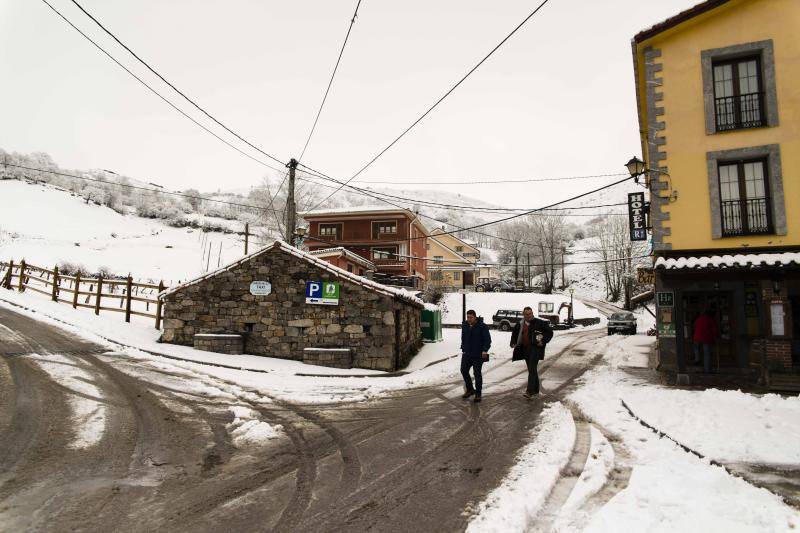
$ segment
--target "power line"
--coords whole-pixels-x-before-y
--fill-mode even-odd
[[[210,198],[171,191],[160,189],[155,189],[105,180],[98,178],[93,178],[82,176],[46,169],[29,167],[10,163],[2,163],[6,166],[33,171],[43,172],[55,175],[88,181],[95,182],[127,188],[168,195],[219,203],[228,205],[253,209],[258,210],[268,211],[271,209],[265,207]]]
[[[488,59],[544,6],[550,0],[543,0],[536,8],[470,70],[454,85],[408,127],[344,183],[346,184],[353,180],[361,174],[379,158],[391,148],[429,114],[457,88]],[[314,209],[326,201],[340,190],[342,186],[312,208]],[[310,168],[304,165],[305,168]]]
[[[532,209],[522,213],[515,214],[496,220],[479,224],[456,230],[443,232],[442,234],[454,234],[463,231],[468,231],[497,224],[546,210],[568,202],[582,198],[632,179],[633,177],[629,176],[622,179],[561,201],[539,208]],[[322,173],[305,166],[315,173],[330,180],[341,184],[340,189],[346,186],[352,187],[345,182],[341,182]],[[374,196],[373,197],[388,204],[400,209],[405,209],[385,199]],[[412,238],[411,240],[428,237],[422,237]],[[362,190],[365,194],[370,195],[368,192]]]
[[[75,0],[71,0],[76,6],[98,26],[151,72],[202,113],[235,137],[260,153],[277,163],[284,164],[284,162],[273,156],[247,140],[228,127],[213,116],[164,77],[126,45]]]
[[[390,198],[411,203],[443,208],[466,211],[486,213],[517,213],[526,211],[530,208],[502,208],[471,206],[455,204],[450,204],[410,198],[358,187],[344,183],[350,189],[363,195],[371,196],[376,195],[383,197]],[[576,209],[582,209],[600,207],[614,207],[628,204],[624,203],[606,204],[591,206],[578,206],[570,208],[556,208],[548,209],[548,211],[568,211]],[[342,182],[323,175],[300,170],[306,174],[321,179],[327,180],[342,185]]]
[[[590,264],[599,264],[637,259],[648,258],[652,256],[646,255],[636,256],[608,259],[576,262],[565,262],[534,264],[530,264],[531,267],[540,267],[559,266],[563,264],[564,266]],[[476,262],[452,260],[443,260],[440,266],[444,267],[450,265],[465,265],[477,267],[488,266],[513,266],[513,263],[485,262]],[[399,258],[427,261],[437,261],[437,258],[415,256],[411,255],[396,253],[387,254]],[[311,240],[336,247],[342,247],[341,244],[330,241],[317,237],[306,237],[305,241]],[[267,243],[257,242],[256,244],[264,246],[272,243]],[[528,266],[528,262],[522,263]]]
[[[356,20],[358,11],[362,0],[358,0],[355,10],[352,17],[343,43],[325,92],[321,103],[310,131],[304,146],[298,159],[301,161],[307,149],[316,127],[327,98],[339,65],[353,26]]]
[[[579,176],[540,178],[521,179],[477,180],[464,180],[452,181],[432,181],[428,180],[422,181],[366,181],[362,180],[358,183],[367,184],[404,185],[470,185],[516,183],[543,182],[562,181],[588,179],[606,177],[614,177],[628,175],[625,173],[611,173],[605,174]]]

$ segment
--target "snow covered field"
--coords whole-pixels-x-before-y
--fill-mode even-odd
[[[102,266],[121,276],[130,273],[136,279],[163,280],[168,285],[202,274],[207,265],[211,271],[216,268],[221,253],[221,265],[232,261],[243,255],[244,249],[241,236],[215,232],[203,233],[200,229],[170,227],[160,221],[146,219],[131,215],[123,216],[107,207],[88,204],[78,197],[46,185],[33,185],[15,180],[1,180],[0,185],[0,261],[25,259],[28,263],[45,268],[50,268],[63,261],[83,265],[94,273]]]

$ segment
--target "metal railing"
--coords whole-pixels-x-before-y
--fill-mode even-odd
[[[755,198],[757,199],[725,201],[721,202],[722,212],[722,232],[724,236],[750,235],[771,233],[772,229],[769,213],[769,198]]]
[[[716,131],[724,131],[760,127],[765,124],[764,101],[764,92],[757,92],[727,97],[715,98]]]

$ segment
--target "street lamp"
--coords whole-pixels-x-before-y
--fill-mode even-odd
[[[645,163],[639,159],[635,155],[625,165],[634,181],[638,184],[638,179],[646,170]]]
[[[568,322],[570,326],[571,327],[572,327],[574,322],[573,303],[573,298],[574,288],[570,286],[569,290],[570,294],[570,305],[568,315]]]
[[[299,248],[303,244],[307,229],[304,227],[299,227],[295,229],[293,237],[293,245]]]

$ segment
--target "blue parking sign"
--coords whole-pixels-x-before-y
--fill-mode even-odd
[[[306,284],[306,304],[338,305],[339,301],[340,287],[339,282],[308,281]]]

